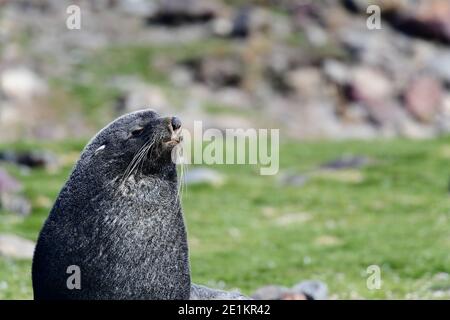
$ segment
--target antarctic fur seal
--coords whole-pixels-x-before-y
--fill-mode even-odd
[[[62,189],[38,238],[33,260],[32,273],[34,295],[35,299],[188,299],[190,295],[190,276],[186,230],[178,197],[176,167],[171,158],[171,150],[179,141],[180,121],[176,118],[162,117],[150,110],[143,110],[122,116],[104,128],[87,144],[68,181]],[[69,266],[76,266],[80,272],[81,288],[68,289],[67,280],[70,274],[66,273]]]
[[[62,189],[39,235],[33,259],[32,279],[34,299],[234,299],[244,298],[238,293],[231,293],[191,284],[187,236],[178,194],[176,166],[171,157],[172,150],[181,140],[180,132],[181,124],[177,117],[162,117],[152,110],[146,109],[122,116],[103,128],[85,147],[68,180]],[[78,287],[69,285],[68,280],[74,267],[79,271]]]

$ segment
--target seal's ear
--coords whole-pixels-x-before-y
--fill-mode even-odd
[[[94,156],[101,152],[101,151],[105,149],[106,145],[104,144],[102,145],[94,151]]]

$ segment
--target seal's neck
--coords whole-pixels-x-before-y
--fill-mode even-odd
[[[130,198],[130,200],[140,200],[157,204],[170,202],[172,205],[179,202],[177,184],[176,180],[167,179],[158,175],[152,175],[146,176],[137,174],[139,175],[131,175],[127,180],[122,182],[118,181],[117,189],[121,192],[122,195]]]

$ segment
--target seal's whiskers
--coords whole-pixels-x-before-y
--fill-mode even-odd
[[[121,181],[121,185],[122,184],[128,179],[135,169],[138,164],[144,159],[147,149],[147,147],[151,147],[154,143],[155,138],[151,140],[147,141],[136,153],[133,158],[130,162],[122,177]]]
[[[180,175],[178,181],[177,195],[180,199],[181,202],[183,195],[186,190],[186,194],[187,192],[187,186],[185,177],[187,169],[186,161],[185,161],[183,153],[184,150],[182,145],[181,144],[177,150],[178,154],[178,159],[182,159],[181,160],[179,167],[179,171]]]

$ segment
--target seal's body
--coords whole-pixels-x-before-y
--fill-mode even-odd
[[[177,118],[162,118],[153,111],[144,110],[121,117],[100,131],[86,146],[68,181],[61,191],[41,232],[36,246],[32,271],[34,299],[189,299],[191,289],[187,237],[178,195],[176,167],[171,158],[171,150],[180,141],[179,134],[181,124]],[[78,281],[72,277],[74,270],[79,267],[79,289],[70,282]]]

